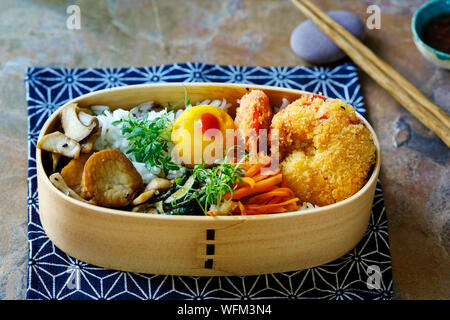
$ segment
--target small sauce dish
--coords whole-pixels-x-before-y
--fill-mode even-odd
[[[420,7],[413,16],[411,25],[414,41],[418,49],[425,58],[437,66],[446,69],[450,69],[450,52],[448,51],[450,39],[449,29],[450,9],[450,0],[432,0]]]

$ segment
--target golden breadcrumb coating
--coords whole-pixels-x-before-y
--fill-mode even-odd
[[[376,160],[376,149],[370,132],[358,118],[353,107],[338,99],[327,99],[303,97],[292,103],[273,117],[271,128],[271,135],[279,138],[280,158],[284,159],[281,164],[281,168],[288,185],[301,200],[320,206],[331,204],[346,199],[362,188],[366,181],[369,170]]]
[[[236,110],[235,125],[245,142],[246,148],[248,151],[253,150],[250,146],[254,144],[257,146],[258,138],[260,129],[264,129],[269,130],[269,129],[273,114],[267,95],[262,90],[252,90],[243,96],[239,101],[240,105]]]

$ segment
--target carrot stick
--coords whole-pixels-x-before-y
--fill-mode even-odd
[[[285,188],[277,188],[269,192],[264,193],[257,195],[254,196],[245,201],[247,203],[257,203],[262,202],[266,200],[269,198],[277,196],[283,196],[281,197],[288,196],[293,196],[293,192],[289,189]]]
[[[256,175],[252,177],[255,182],[257,182],[267,178],[271,176],[272,175],[265,175],[259,174],[257,175]]]
[[[249,209],[257,210],[256,209],[271,207],[282,206],[299,201],[299,198],[293,198],[283,202],[274,204],[262,205],[248,204],[247,207]]]
[[[275,213],[280,213],[285,212],[288,210],[282,206],[278,206],[280,207],[270,207],[256,210],[252,209],[245,209],[247,210],[247,214],[250,215],[254,212],[257,212],[258,214]]]
[[[250,177],[241,177],[242,182],[248,185],[252,188],[255,186],[255,181]]]
[[[278,169],[274,171],[270,171],[262,173],[260,173],[252,177],[255,182],[265,179],[271,176],[276,175],[280,173],[280,169],[278,167]]]
[[[246,215],[256,215],[260,214],[259,212],[254,210],[250,210],[246,209]]]
[[[239,207],[241,212],[241,215],[246,215],[246,210],[245,206],[240,202],[242,201],[239,201],[238,204]]]
[[[272,158],[261,153],[256,156],[256,163],[253,163],[248,160],[241,165],[245,172],[244,177],[239,178],[240,185],[237,183],[233,186],[236,188],[231,196],[231,192],[226,193],[222,198],[226,200],[232,199],[237,201],[238,206],[232,210],[232,214],[250,215],[285,212],[291,210],[296,210],[300,207],[296,203],[300,200],[294,196],[294,192],[287,186],[287,182],[280,172],[280,167],[273,171],[261,172],[266,165],[270,165]]]
[[[265,204],[277,204],[281,202],[282,202],[283,198],[282,196],[276,196],[274,197],[268,202]]]
[[[261,163],[258,163],[254,164],[246,171],[245,176],[248,177],[252,177],[257,174],[262,166],[262,164]]]
[[[293,204],[289,204],[285,206],[287,209],[292,210],[297,210],[301,207],[300,206]]]
[[[232,198],[235,199],[240,199],[247,196],[264,192],[270,191],[271,189],[282,181],[282,174],[278,174],[278,175],[256,182],[253,188],[247,187],[243,187],[236,190],[233,194]]]

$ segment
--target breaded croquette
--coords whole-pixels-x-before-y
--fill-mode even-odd
[[[258,144],[259,130],[264,129],[269,130],[270,124],[273,116],[273,112],[266,94],[260,90],[252,90],[243,96],[239,101],[240,105],[236,110],[235,124],[239,133],[245,142],[246,149],[251,152],[256,152],[256,148]]]
[[[274,116],[271,127],[271,134],[279,138],[280,156],[282,160],[281,169],[288,185],[301,200],[320,206],[331,204],[346,199],[360,190],[365,183],[371,166],[375,163],[376,155],[376,149],[370,132],[358,118],[353,107],[338,99],[324,99],[320,97],[312,97],[305,96],[295,101]]]

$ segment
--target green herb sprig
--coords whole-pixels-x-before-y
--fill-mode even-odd
[[[169,154],[169,143],[171,139],[171,135],[173,124],[172,120],[170,116],[173,110],[170,111],[152,120],[148,120],[148,113],[141,118],[135,118],[129,112],[129,119],[114,121],[112,125],[117,125],[122,124],[122,135],[128,135],[127,139],[129,142],[130,148],[125,152],[128,154],[133,153],[137,162],[145,163],[147,169],[150,170],[151,167],[157,167],[162,169],[166,176],[170,170],[179,170],[177,163],[173,162]]]
[[[227,163],[227,156],[219,165],[206,169],[205,164],[197,165],[193,170],[193,174],[197,182],[201,185],[199,188],[192,191],[192,196],[196,198],[203,212],[206,214],[211,205],[219,205],[221,202],[225,194],[229,193],[232,195],[239,184],[243,184],[240,178],[244,177],[244,172],[241,167],[243,163],[248,157],[243,157],[238,163]]]
[[[127,138],[131,147],[125,152],[128,154],[133,153],[137,162],[145,163],[146,168],[149,170],[153,167],[157,167],[162,169],[166,176],[170,170],[178,170],[179,166],[172,160],[169,154],[169,143],[171,139],[173,124],[172,116],[176,107],[183,102],[186,108],[190,103],[190,99],[187,98],[187,91],[184,86],[185,97],[174,105],[168,103],[169,108],[166,114],[164,114],[152,120],[148,120],[148,113],[141,118],[134,118],[130,111],[128,120],[118,120],[111,123],[114,125],[122,124],[122,135],[130,134]]]

